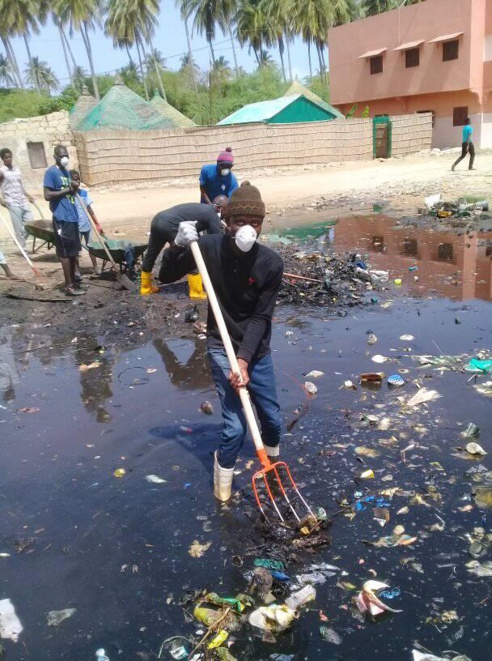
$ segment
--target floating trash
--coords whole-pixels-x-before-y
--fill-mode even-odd
[[[310,395],[314,395],[316,394],[318,390],[317,386],[314,383],[307,381],[304,384],[304,386],[306,390]]]

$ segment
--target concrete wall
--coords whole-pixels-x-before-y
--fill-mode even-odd
[[[197,177],[203,164],[215,161],[218,153],[228,144],[233,148],[236,164],[239,169],[270,168],[310,164],[322,164],[335,161],[371,160],[373,152],[372,120],[368,119],[341,120],[283,125],[253,125],[142,132],[117,131],[76,133],[75,138],[83,181],[89,185],[156,180],[181,176]],[[393,156],[400,156],[430,147],[431,139],[431,116],[413,115],[409,118],[398,117],[393,132]]]
[[[486,11],[486,0],[427,0],[425,2],[384,13],[335,28],[329,31],[330,84],[331,104],[341,104],[394,97],[482,88],[483,84],[483,49]],[[433,39],[458,32],[464,32],[459,39],[459,56],[457,60],[442,62],[442,43],[430,43]],[[419,40],[424,41],[420,47],[420,66],[405,68],[405,51],[395,49],[402,45]],[[368,52],[383,49],[383,73],[371,75],[369,59],[360,57]]]
[[[67,111],[63,111],[41,116],[24,119],[18,119],[0,124],[0,148],[6,147],[12,150],[15,163],[19,166],[22,171],[27,190],[36,197],[42,196],[42,184],[45,167],[32,169],[29,157],[27,143],[43,143],[48,167],[53,164],[53,149],[58,144],[63,144],[68,148],[72,167],[78,167],[77,154],[74,144]]]
[[[474,142],[477,147],[485,148],[492,147],[491,136],[486,132],[482,132],[481,106],[478,99],[478,95],[469,91],[460,91],[462,92],[421,95],[363,102],[359,104],[359,110],[368,105],[371,117],[384,114],[392,115],[416,113],[427,111],[433,111],[435,119],[432,141],[432,147],[445,148],[460,146],[462,137],[462,126],[453,126],[453,108],[458,107],[467,107],[474,127]],[[341,112],[347,112],[352,107],[348,104],[340,106]]]

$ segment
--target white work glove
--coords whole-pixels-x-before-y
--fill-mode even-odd
[[[196,229],[196,221],[186,221],[180,223],[178,232],[175,239],[174,243],[178,246],[183,248],[187,248],[191,242],[198,240],[198,233]]]

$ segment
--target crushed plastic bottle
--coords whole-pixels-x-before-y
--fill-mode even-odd
[[[300,590],[292,594],[286,599],[285,604],[286,606],[294,611],[311,601],[315,600],[316,596],[316,589],[312,585],[308,584]]]

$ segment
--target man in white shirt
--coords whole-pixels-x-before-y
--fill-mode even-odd
[[[33,203],[34,199],[24,188],[22,180],[22,174],[18,166],[13,164],[13,156],[10,149],[5,148],[0,150],[0,157],[4,163],[0,168],[0,187],[2,194],[0,198],[0,205],[8,208],[15,234],[21,246],[25,247],[26,243],[24,223],[34,219],[29,207],[29,202]]]

